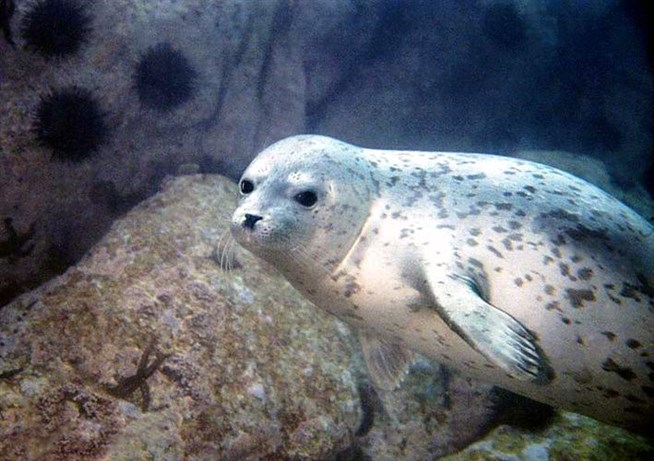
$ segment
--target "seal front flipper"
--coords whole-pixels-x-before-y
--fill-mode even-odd
[[[494,364],[500,367],[511,376],[517,379],[534,381],[543,384],[549,382],[554,375],[543,352],[537,344],[536,339],[532,333],[516,319],[482,299],[480,291],[470,278],[459,276],[450,276],[445,280],[429,281],[438,313],[451,329],[473,348]]]
[[[402,346],[384,340],[367,331],[360,330],[359,337],[366,364],[371,378],[375,386],[385,390],[393,390],[400,384],[414,359],[414,354]]]

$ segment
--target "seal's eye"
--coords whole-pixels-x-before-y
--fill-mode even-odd
[[[254,185],[251,181],[243,179],[240,183],[240,190],[242,194],[247,194],[251,193],[254,189]]]
[[[318,198],[315,192],[309,190],[305,191],[299,193],[294,196],[294,199],[301,205],[305,207],[311,207],[317,202]]]

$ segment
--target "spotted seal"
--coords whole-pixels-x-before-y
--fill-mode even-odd
[[[247,168],[240,181],[241,201],[232,218],[231,233],[242,246],[273,265],[309,300],[357,328],[370,375],[376,384],[387,389],[397,385],[416,351],[472,376],[537,400],[634,430],[651,430],[654,414],[654,228],[631,209],[593,185],[555,168],[527,161],[491,155],[436,152],[413,152],[364,149],[323,136],[303,135],[284,139],[261,152]]]

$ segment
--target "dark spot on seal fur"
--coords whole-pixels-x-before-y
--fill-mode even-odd
[[[626,341],[626,345],[631,349],[637,349],[641,347],[641,343],[638,341],[634,339],[629,339]]]
[[[504,258],[503,257],[502,253],[492,246],[488,245],[490,246],[487,246],[487,249],[493,253],[496,256],[500,258]]]
[[[575,214],[571,213],[564,209],[560,208],[546,213],[540,213],[540,218],[547,220],[551,218],[562,220],[575,223],[579,222],[579,217]]]
[[[466,177],[467,179],[476,180],[485,179],[486,177],[487,176],[483,173],[476,173],[478,174],[467,175]],[[456,180],[456,177],[455,178]]]
[[[482,262],[475,258],[469,258],[468,261],[469,264],[477,267],[481,269],[483,269],[484,266]]]
[[[565,230],[565,232],[569,237],[578,242],[583,241],[587,239],[600,240],[606,241],[610,240],[606,229],[596,230],[597,229],[592,229],[582,224],[578,224],[575,228],[570,228]]]
[[[617,336],[615,333],[607,331],[604,331],[600,333],[605,336],[609,341],[613,342]]]
[[[633,370],[627,367],[623,367],[618,364],[610,358],[609,358],[603,362],[602,367],[604,371],[615,373],[623,379],[627,381],[632,381],[638,376],[633,371]]]
[[[595,293],[591,290],[585,289],[576,289],[566,288],[566,296],[569,301],[574,308],[579,308],[584,307],[584,301],[589,301],[591,302],[596,301]]]
[[[586,281],[591,279],[593,275],[593,269],[586,267],[581,269],[580,268],[577,272],[577,277],[578,275],[579,279],[584,280]]]
[[[355,282],[348,282],[344,287],[344,296],[347,298],[351,297],[354,294],[360,291],[361,289],[360,285]]]
[[[558,301],[554,301],[545,305],[546,310],[551,311],[549,310],[554,310],[561,311],[559,302]]]
[[[624,297],[633,299],[638,302],[640,302],[640,298],[638,295],[640,291],[637,286],[627,282],[623,282],[622,289],[619,294]]]
[[[563,263],[559,263],[560,272],[562,276],[569,277],[570,275],[569,265]]]

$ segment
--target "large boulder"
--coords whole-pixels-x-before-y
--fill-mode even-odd
[[[232,270],[220,269],[221,250],[215,245],[225,234],[237,192],[233,183],[219,177],[189,176],[168,183],[163,192],[140,205],[117,223],[80,263],[38,290],[28,293],[0,310],[0,459],[178,459],[321,459],[350,445],[360,420],[360,404],[351,364],[348,330],[298,297],[294,290],[271,269],[233,247]]]

